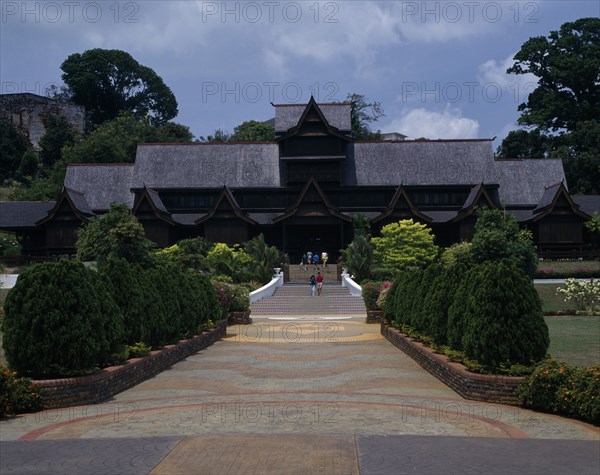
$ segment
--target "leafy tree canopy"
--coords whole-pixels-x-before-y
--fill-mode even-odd
[[[558,31],[551,31],[548,37],[534,37],[525,42],[514,58],[515,62],[506,72],[518,74],[534,74],[538,79],[538,86],[519,107],[521,114],[519,121],[520,125],[528,126],[532,130],[511,132],[504,140],[498,151],[498,156],[530,158],[545,156],[562,159],[572,193],[599,193],[600,172],[598,148],[600,125],[600,18],[583,18],[576,21],[564,23]]]
[[[558,131],[563,130],[573,130],[579,121],[600,120],[600,18],[583,18],[576,21],[564,23],[558,31],[551,31],[548,37],[534,37],[525,42],[514,58],[515,62],[507,71],[508,73],[523,74],[531,73],[538,77],[538,86],[529,96],[527,102],[520,105],[519,109],[522,113],[518,123],[525,125],[539,127],[544,130]]]
[[[401,270],[407,267],[427,267],[437,256],[439,248],[434,244],[434,237],[430,228],[423,224],[416,223],[411,219],[389,224],[383,227],[381,231],[381,237],[371,239],[375,247],[373,252],[376,262],[380,263],[389,268]]]
[[[377,101],[370,102],[365,96],[357,93],[348,93],[347,100],[351,105],[351,127],[354,140],[378,140],[382,137],[380,131],[372,132],[369,125],[385,115],[381,103]]]
[[[188,142],[192,140],[193,136],[187,127],[179,124],[168,123],[155,127],[127,112],[123,112],[114,119],[101,124],[82,141],[64,149],[63,153],[66,162],[107,163],[134,162],[138,142]]]
[[[72,100],[76,103],[85,106],[89,113],[93,124],[99,124],[115,118],[123,111],[131,111],[135,116],[148,119],[153,124],[162,124],[174,118],[178,112],[176,99],[171,90],[154,70],[140,64],[128,53],[120,50],[91,49],[84,52],[70,55],[61,65],[63,82],[70,88]]]
[[[542,158],[547,156],[551,143],[551,139],[537,130],[528,131],[520,128],[520,130],[510,131],[497,150],[497,156],[504,158]]]
[[[108,213],[87,223],[80,233],[77,243],[77,257],[82,261],[91,261],[105,258],[112,255],[133,262],[141,264],[149,263],[151,259],[151,250],[155,245],[145,237],[143,227],[134,216],[130,214],[126,204],[112,204]]]
[[[246,121],[234,128],[234,133],[229,137],[228,141],[233,142],[268,142],[274,140],[275,132],[274,128],[272,125],[262,122],[252,120],[250,121]]]
[[[25,135],[17,128],[8,122],[0,121],[0,183],[6,179],[12,178],[19,167],[23,154],[31,145]]]
[[[537,253],[530,232],[520,230],[518,224],[512,215],[507,214],[499,210],[486,209],[479,210],[471,249],[475,262],[480,263],[491,261],[510,260],[528,276],[533,277],[537,268]]]
[[[40,157],[44,166],[48,167],[60,160],[62,156],[62,148],[67,145],[73,145],[77,138],[76,132],[71,129],[68,120],[63,116],[50,116],[47,121],[46,126],[46,130],[44,134],[40,139],[39,144],[41,148]]]

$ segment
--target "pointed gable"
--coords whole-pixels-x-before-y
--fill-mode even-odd
[[[230,217],[232,215],[245,222],[252,225],[257,225],[256,221],[248,217],[246,213],[242,211],[231,191],[227,186],[224,186],[217,198],[212,208],[208,212],[208,213],[197,220],[195,224],[200,224],[215,217]]]
[[[374,224],[388,218],[408,219],[412,217],[415,217],[427,223],[431,223],[432,219],[419,211],[417,207],[412,202],[406,191],[401,184],[397,189],[387,208],[378,216],[370,221]]]
[[[577,215],[585,219],[590,219],[591,216],[579,209],[579,205],[573,201],[566,188],[563,181],[545,188],[545,191],[536,207],[532,213],[531,221],[537,221],[559,209],[562,210],[562,214],[568,213]]]
[[[293,216],[311,216],[313,217],[332,216],[345,221],[351,222],[352,218],[339,212],[338,209],[331,204],[313,175],[306,183],[299,194],[295,203],[287,209],[285,213],[273,219],[273,223],[277,223]]]
[[[132,212],[135,216],[138,216],[145,212],[149,212],[157,218],[171,224],[175,224],[170,214],[164,205],[159,195],[155,190],[144,185],[143,190],[135,202]]]
[[[487,207],[493,209],[498,208],[484,187],[483,182],[482,182],[472,188],[460,211],[459,211],[457,215],[452,221],[453,222],[459,221],[473,214],[478,207]]]
[[[346,141],[350,141],[350,137],[342,132],[336,127],[330,124],[323,112],[312,96],[297,122],[294,126],[288,129],[284,133],[275,139],[277,143],[297,135],[310,136],[323,136],[332,135]]]
[[[64,187],[59,198],[53,208],[49,211],[47,215],[36,223],[38,226],[54,219],[60,214],[65,215],[71,214],[77,219],[84,222],[88,221],[91,217],[95,216],[88,204],[83,193],[68,188]]]

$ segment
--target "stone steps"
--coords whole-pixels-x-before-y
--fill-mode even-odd
[[[314,270],[314,266],[312,265],[307,266],[307,270],[305,272],[298,264],[293,264],[289,266],[289,283],[307,283],[312,274],[317,275],[317,271]],[[331,264],[326,267],[318,266],[319,271],[324,278],[326,283],[338,283],[337,264]]]
[[[252,316],[257,317],[265,315],[321,315],[355,315],[366,316],[366,310],[362,297],[353,297],[347,289],[338,284],[324,284],[321,296],[311,297],[310,292],[310,286],[306,283],[301,284],[287,284],[277,289],[273,296],[264,298],[252,304]]]

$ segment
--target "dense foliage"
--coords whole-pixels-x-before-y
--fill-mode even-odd
[[[371,277],[371,270],[373,262],[373,245],[371,244],[370,229],[370,225],[369,220],[363,215],[359,214],[353,217],[353,241],[341,252],[343,265],[356,281],[360,283]]]
[[[408,329],[424,336],[432,343],[439,346],[448,345],[452,350],[464,352],[464,357],[474,361],[483,369],[493,371],[513,365],[530,365],[540,360],[545,356],[549,343],[548,330],[543,318],[540,301],[531,281],[514,264],[507,261],[492,261],[470,267],[468,271],[459,264],[444,266],[436,264],[424,269],[410,269],[398,274],[388,292],[384,307],[386,319],[399,328]]]
[[[510,132],[497,151],[500,156],[511,158],[532,158],[547,157],[562,158],[571,192],[588,193],[599,193],[600,173],[600,91],[599,73],[600,69],[600,18],[583,18],[575,21],[564,23],[558,31],[551,31],[548,37],[534,37],[525,42],[514,57],[515,63],[508,69],[508,73],[535,75],[538,79],[536,88],[519,107],[520,114],[519,123],[529,129]]]
[[[27,149],[31,147],[28,139],[22,132],[10,123],[4,121],[0,121],[0,184],[5,180],[13,177],[18,169],[22,158]]]
[[[474,262],[481,263],[506,259],[514,262],[527,276],[534,277],[538,261],[536,249],[530,233],[519,229],[519,225],[512,216],[500,210],[482,209],[478,211],[478,216],[471,248]]]
[[[578,368],[549,358],[536,367],[535,371],[529,376],[519,388],[519,395],[523,406],[532,409],[547,412],[551,412],[585,420],[596,424],[600,423],[600,366],[596,365],[585,368]]]
[[[82,261],[92,261],[105,258],[111,255],[142,264],[147,264],[151,258],[149,251],[155,246],[146,237],[142,226],[129,211],[127,205],[120,205],[112,204],[109,212],[87,223],[80,233],[77,243],[77,257]]]
[[[396,269],[404,269],[408,267],[424,267],[430,264],[437,257],[439,249],[434,243],[434,237],[430,228],[423,224],[416,223],[411,219],[389,224],[383,227],[381,231],[381,237],[371,238],[374,245],[373,254],[376,262],[380,263],[389,268]]]
[[[107,359],[114,344],[120,341],[122,336],[122,317],[102,281],[95,272],[86,269],[82,264],[70,261],[58,261],[32,266],[22,273],[6,299],[3,327],[5,353],[11,368],[22,374],[41,377],[55,374],[76,373],[93,368]]]
[[[16,372],[9,369],[5,364],[0,367],[0,418],[9,415],[39,411],[42,407],[42,398],[38,387],[32,383],[31,379],[27,378],[18,378]]]
[[[467,301],[459,305],[464,332],[462,336],[462,347],[467,357],[472,358],[490,368],[498,368],[502,364],[514,364],[531,365],[545,356],[549,345],[548,329],[543,317],[541,302],[531,280],[512,264],[501,262],[489,262],[478,266],[469,276],[476,282],[472,287],[472,292]],[[452,309],[455,314],[458,309]]]
[[[176,99],[171,90],[154,70],[138,63],[130,54],[119,50],[107,50],[97,48],[70,55],[61,65],[63,82],[68,86],[72,101],[85,107],[93,124],[98,124],[113,119],[122,111],[130,111],[140,118],[149,118],[153,124],[162,124],[176,116],[178,112]]]

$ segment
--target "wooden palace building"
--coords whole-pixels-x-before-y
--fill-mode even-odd
[[[68,166],[62,192],[55,202],[0,202],[0,230],[16,232],[22,243],[24,253],[31,255],[58,255],[74,253],[77,229],[86,222],[107,211],[112,203],[125,203],[143,225],[148,237],[163,248],[183,238],[203,236],[212,242],[241,243],[263,232],[268,243],[287,251],[294,260],[305,251],[319,252],[326,251],[334,258],[353,238],[352,219],[361,213],[370,219],[374,235],[389,222],[410,218],[430,226],[440,246],[466,240],[472,236],[478,206],[500,208],[513,215],[521,225],[531,229],[541,253],[559,250],[582,251],[586,240],[584,222],[600,208],[600,196],[570,196],[561,161],[552,159],[502,160],[493,158],[492,139],[356,142],[351,139],[350,104],[317,104],[312,98],[307,105],[275,105],[275,136],[273,142],[251,143],[144,143],[138,145],[135,164],[73,164]]]

